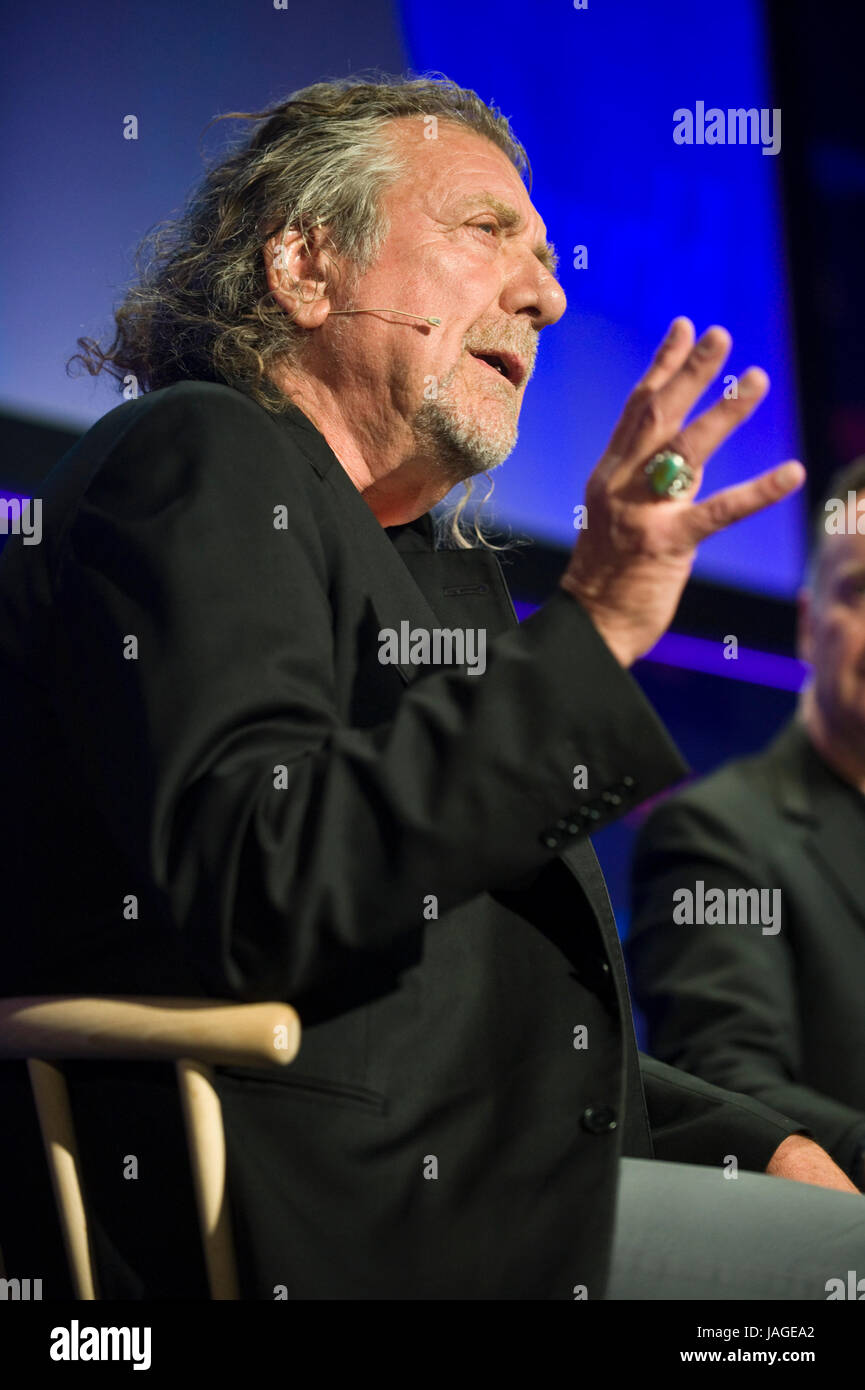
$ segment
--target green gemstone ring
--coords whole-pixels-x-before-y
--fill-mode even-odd
[[[645,472],[649,477],[652,489],[657,496],[667,498],[677,497],[688,490],[693,485],[694,475],[681,455],[668,449],[657,452],[645,467]]]

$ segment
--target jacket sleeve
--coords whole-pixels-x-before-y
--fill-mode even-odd
[[[593,830],[682,775],[686,766],[631,676],[621,668],[579,604],[561,589],[523,624],[491,641],[483,676],[441,669],[407,686],[390,720],[366,729],[347,723],[345,689],[337,686],[332,553],[351,540],[339,535],[325,489],[282,426],[239,392],[211,391],[205,396],[186,391],[151,401],[96,471],[59,548],[55,579],[59,682],[67,736],[128,860],[159,896],[209,988],[228,997],[289,999],[423,926],[424,896],[435,890],[440,913],[542,867],[556,852],[544,839],[550,825],[590,804]],[[628,778],[630,789],[597,811],[597,791]],[[573,767],[587,765],[589,789],[574,791]],[[274,508],[286,504],[287,523],[274,528]]]
[[[640,1065],[655,1157],[663,1161],[692,1163],[722,1167],[735,1157],[737,1168],[763,1172],[783,1139],[796,1132],[814,1137],[807,1126],[749,1097],[716,1086],[640,1052]]]
[[[865,1115],[801,1083],[801,1048],[795,968],[787,931],[764,934],[758,926],[676,925],[672,919],[673,891],[704,882],[704,891],[769,887],[778,877],[760,862],[759,835],[733,823],[733,813],[718,814],[678,796],[661,806],[648,820],[638,840],[633,873],[633,917],[626,951],[635,1001],[646,1014],[649,1048],[661,1059],[728,1090],[745,1094],[799,1120],[861,1189],[865,1184],[860,1151],[865,1142]]]

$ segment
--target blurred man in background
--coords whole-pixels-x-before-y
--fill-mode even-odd
[[[762,754],[733,762],[663,803],[647,821],[638,840],[633,873],[633,920],[627,952],[635,996],[647,1015],[650,1050],[666,1061],[806,1119],[816,1137],[861,1190],[865,1190],[865,658],[865,456],[835,476],[817,516],[807,587],[800,595],[799,653],[813,668],[794,717]],[[731,891],[751,891],[750,906],[777,904],[781,912],[730,920]],[[703,904],[702,920],[686,921],[688,903]]]

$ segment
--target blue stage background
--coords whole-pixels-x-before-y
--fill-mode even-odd
[[[132,270],[132,251],[146,229],[179,207],[202,171],[198,139],[215,113],[259,108],[311,81],[367,68],[439,70],[499,104],[528,148],[534,171],[533,197],[559,250],[569,312],[545,337],[515,453],[495,475],[494,515],[517,531],[565,544],[573,538],[573,510],[628,392],[675,313],[689,314],[700,329],[720,321],[734,334],[731,373],[757,362],[769,371],[774,388],[752,423],[717,455],[710,474],[713,489],[800,453],[792,381],[787,281],[780,214],[780,155],[764,156],[759,146],[684,146],[673,143],[673,111],[682,106],[771,107],[766,36],[758,0],[727,0],[723,13],[670,0],[593,3],[584,11],[557,0],[504,0],[493,9],[456,0],[317,4],[315,11],[289,0],[285,9],[236,3],[199,6],[152,0],[145,13],[124,16],[107,0],[84,7],[18,8],[5,61],[0,176],[7,192],[2,286],[6,331],[0,362],[0,406],[83,427],[117,401],[106,386],[63,374],[79,333],[101,333]],[[793,499],[703,545],[696,572],[721,582],[791,596],[801,568],[801,500]],[[123,118],[138,116],[138,140],[123,139]],[[577,245],[586,246],[587,268],[573,269]],[[208,152],[223,138],[218,126],[203,141]]]

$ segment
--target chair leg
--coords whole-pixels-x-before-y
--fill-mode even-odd
[[[187,1059],[182,1059],[175,1063],[184,1116],[206,1266],[212,1300],[237,1300],[239,1296],[234,1249],[226,1191],[226,1156],[224,1131],[220,1101],[212,1082],[212,1075],[208,1067]]]
[[[51,1063],[29,1058],[27,1065],[37,1114],[52,1182],[75,1299],[95,1301],[98,1297],[89,1244],[87,1221],[80,1179],[80,1167],[67,1087],[62,1071]]]

